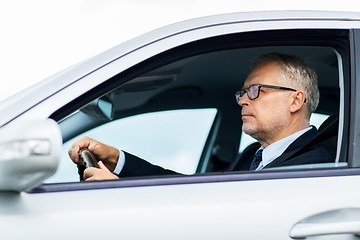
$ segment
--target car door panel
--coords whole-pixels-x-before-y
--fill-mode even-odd
[[[359,208],[360,197],[357,191],[351,191],[351,186],[360,180],[359,176],[344,176],[319,178],[298,178],[244,181],[153,186],[116,188],[45,193],[34,193],[8,194],[7,199],[7,208],[18,210],[14,212],[10,211],[1,213],[0,224],[10,226],[3,230],[3,234],[18,239],[29,234],[37,239],[46,239],[50,234],[54,239],[75,238],[81,238],[82,234],[87,234],[87,239],[110,238],[115,236],[128,239],[185,239],[205,238],[210,239],[290,239],[289,234],[294,224],[307,217],[319,213],[331,210],[345,208]],[[20,226],[23,231],[15,230]],[[88,186],[98,184],[94,182]]]

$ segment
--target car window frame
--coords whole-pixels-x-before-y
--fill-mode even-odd
[[[275,171],[266,171],[253,173],[245,172],[238,172],[222,174],[207,174],[190,176],[145,178],[139,179],[132,179],[112,182],[102,181],[95,183],[86,183],[86,185],[80,185],[83,183],[74,183],[44,184],[31,192],[52,191],[66,191],[99,188],[112,188],[142,186],[149,186],[175,184],[180,184],[199,183],[254,180],[293,178],[316,177],[341,176],[348,175],[356,175],[360,174],[360,169],[354,168],[338,168],[336,169],[320,169],[287,171],[283,172]],[[183,45],[176,48],[169,50],[141,63],[130,69],[120,73],[122,76],[121,81],[125,82],[143,73],[151,70],[159,66],[155,64],[147,65],[147,61],[152,61],[158,64],[162,60],[162,65],[166,64],[164,62],[174,61],[173,54],[179,51],[182,58],[190,53],[181,53]],[[350,79],[354,80],[354,75],[348,76],[350,64],[347,60],[347,55],[351,54],[351,49],[345,47],[345,50],[338,46],[337,50],[343,58],[344,72],[344,89],[348,89]],[[114,82],[109,81],[96,87],[72,102],[73,106],[78,106],[83,104],[86,100],[87,96],[95,94],[102,88],[101,95],[115,84]],[[348,137],[348,133],[344,133],[342,141],[342,146],[340,152],[340,158],[346,159],[347,154],[353,154],[343,150],[347,147]],[[345,97],[344,107],[345,111],[344,122],[344,126],[339,126],[346,129],[349,119],[345,117],[349,112],[350,99]],[[325,44],[318,39],[308,40],[307,44],[311,43],[315,44]],[[57,112],[50,116],[55,119],[60,118],[61,114]],[[314,29],[306,29],[303,31],[314,31]],[[332,43],[328,43],[330,47],[334,47]],[[295,43],[290,41],[289,46]],[[71,109],[68,105],[63,108],[67,108]],[[274,30],[270,32],[279,31],[284,30]],[[350,45],[352,40],[348,39]],[[196,43],[191,46],[198,46]],[[296,32],[301,30],[294,29]],[[343,29],[338,31],[345,31]]]
[[[356,111],[360,106],[360,69],[360,56],[359,52],[360,44],[360,29],[352,29],[350,32],[350,74],[350,85],[347,93],[344,94],[350,94],[349,113],[344,115],[344,120],[345,122],[347,117],[349,122],[349,127],[347,128],[349,132],[349,142],[354,144],[349,144],[347,153],[349,157],[348,159],[350,167],[360,167],[360,151],[359,147],[360,141],[360,134],[359,136],[360,128],[360,124],[358,120],[360,119],[360,112]]]

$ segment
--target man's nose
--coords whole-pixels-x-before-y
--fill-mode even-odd
[[[247,93],[245,93],[242,97],[241,96],[238,102],[238,103],[241,107],[245,105],[249,105],[248,104],[250,100],[248,97]]]

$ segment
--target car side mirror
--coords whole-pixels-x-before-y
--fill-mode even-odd
[[[59,127],[56,122],[50,119],[44,120],[29,120],[25,122],[16,122],[3,126],[0,130],[0,191],[22,191],[33,188],[41,184],[43,180],[49,177],[55,173],[57,169],[60,157],[62,142],[61,133]]]

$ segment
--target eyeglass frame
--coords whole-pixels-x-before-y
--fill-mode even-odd
[[[285,87],[272,85],[260,84],[254,84],[245,89],[240,90],[235,93],[236,102],[238,103],[240,101],[241,97],[245,95],[245,91],[247,93],[248,97],[250,100],[254,100],[258,98],[260,94],[260,88],[263,87],[275,89],[285,90],[294,91],[296,92],[298,90],[291,88]],[[249,88],[256,86],[257,86],[258,90],[257,91],[257,96],[253,98],[252,99],[249,95]],[[305,100],[304,102],[306,102],[306,97]]]

